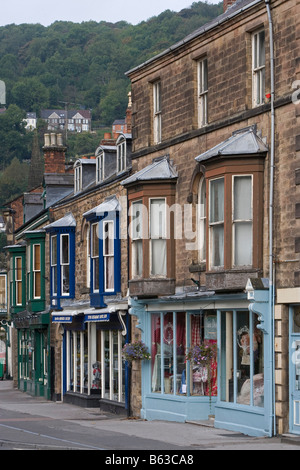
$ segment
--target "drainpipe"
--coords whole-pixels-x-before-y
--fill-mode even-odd
[[[271,326],[270,331],[270,354],[271,376],[271,385],[272,395],[270,421],[270,432],[276,434],[276,423],[275,400],[275,350],[274,346],[275,336],[274,305],[275,288],[274,283],[275,273],[274,275],[273,258],[273,226],[274,182],[275,152],[275,112],[274,108],[275,92],[274,67],[274,50],[273,29],[273,25],[270,6],[270,0],[265,0],[266,7],[268,16],[269,30],[270,56],[271,93],[271,137],[270,160],[270,178],[269,201],[269,274],[270,282],[269,297],[270,319]]]

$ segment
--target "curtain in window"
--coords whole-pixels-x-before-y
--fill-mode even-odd
[[[166,263],[166,238],[165,240],[166,232],[166,208],[165,199],[153,199],[150,203],[150,225],[151,247],[151,275],[159,275],[166,276],[167,272]]]
[[[210,216],[211,238],[211,262],[212,266],[224,266],[224,178],[220,178],[210,182]]]
[[[238,177],[234,177],[234,227],[234,265],[239,266],[252,265],[252,176],[240,176]]]

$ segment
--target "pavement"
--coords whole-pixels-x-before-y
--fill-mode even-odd
[[[77,423],[81,426],[92,428],[96,432],[98,430],[121,434],[138,438],[156,440],[171,446],[176,446],[199,450],[300,450],[300,438],[293,436],[289,441],[289,436],[269,438],[260,438],[250,437],[243,434],[214,428],[212,421],[179,423],[164,421],[146,421],[142,419],[135,419],[122,417],[104,412],[97,408],[84,408],[61,402],[52,402],[39,397],[33,397],[14,388],[12,381],[5,380],[0,382],[0,409],[27,415],[34,417],[38,416],[45,418]]]

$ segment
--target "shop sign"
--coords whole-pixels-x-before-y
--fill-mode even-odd
[[[72,315],[53,315],[52,318],[52,322],[55,323],[72,323],[73,317]]]
[[[108,313],[94,313],[92,314],[85,314],[84,322],[109,322],[110,320],[110,314]]]

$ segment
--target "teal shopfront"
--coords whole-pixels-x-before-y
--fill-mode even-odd
[[[158,419],[181,422],[206,420],[211,417],[214,421],[215,427],[236,431],[255,436],[267,436],[272,434],[272,368],[270,352],[271,333],[266,325],[268,317],[269,293],[268,288],[254,291],[251,301],[245,293],[217,295],[213,292],[200,292],[189,295],[178,295],[157,299],[131,300],[130,313],[138,318],[138,325],[142,333],[142,338],[151,353],[151,360],[142,362],[142,402],[141,417],[148,420]],[[202,344],[217,351],[215,358],[206,367],[202,362],[198,364],[188,358],[187,352]]]

